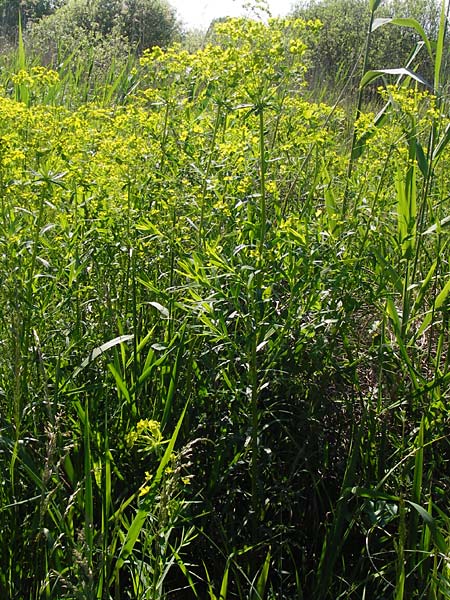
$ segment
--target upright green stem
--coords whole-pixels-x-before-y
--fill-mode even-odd
[[[257,270],[254,283],[252,331],[249,363],[250,367],[251,411],[251,446],[252,450],[251,467],[251,475],[253,526],[253,535],[255,536],[257,522],[260,516],[259,466],[259,444],[258,440],[259,430],[259,420],[258,401],[260,388],[258,379],[259,369],[257,353],[257,333],[260,329],[259,325],[262,315],[262,309],[261,305],[264,251],[266,236],[266,185],[265,181],[266,167],[265,137],[264,124],[264,109],[262,105],[258,110],[259,119],[259,159],[260,181],[260,216]]]
[[[255,539],[257,524],[259,517],[259,508],[260,504],[259,493],[259,462],[258,455],[259,451],[258,436],[259,423],[258,406],[258,397],[259,393],[258,386],[257,342],[256,335],[256,324],[252,337],[250,360],[250,376],[251,398],[251,447],[252,451],[251,460],[251,480],[252,502],[252,522],[253,536]]]
[[[91,580],[93,568],[94,532],[94,509],[92,471],[91,446],[91,437],[89,415],[89,399],[87,395],[84,410],[84,424],[83,428],[84,440],[84,507],[85,515],[84,530],[87,552],[88,576],[91,589],[92,582]]]
[[[206,191],[207,185],[211,167],[213,154],[217,136],[222,114],[221,104],[219,103],[217,106],[216,118],[215,119],[213,132],[206,170],[204,174],[203,179],[201,198],[201,212],[199,228],[198,234],[198,238],[199,246],[202,242],[202,239],[204,226],[205,208],[206,199],[205,201]]]
[[[43,223],[44,211],[44,194],[39,197],[39,204],[38,213],[35,220],[33,239],[32,252],[25,295],[25,308],[22,323],[21,350],[18,357],[19,361],[17,368],[18,380],[16,384],[15,407],[15,415],[17,430],[18,433],[22,410],[22,398],[26,397],[27,393],[29,365],[29,361],[25,359],[29,348],[32,335],[33,309],[33,302],[35,278],[35,274],[38,257],[38,248],[41,228]],[[52,195],[49,184],[47,188],[49,198]]]
[[[176,203],[171,199],[172,220],[172,224],[170,238],[170,260],[169,283],[169,290],[173,291],[175,279],[176,251],[177,230],[176,232],[177,218]],[[168,340],[172,339],[174,322],[173,321],[174,297],[171,292],[169,303],[169,311],[168,334]]]
[[[169,101],[166,101],[164,116],[163,132],[161,142],[161,156],[160,169],[160,173],[163,174],[164,172],[166,157],[166,152],[168,137],[168,125],[169,121],[170,109]]]
[[[260,223],[259,246],[259,262],[261,263],[263,257],[266,233],[266,186],[265,182],[266,166],[265,146],[264,125],[264,110],[262,106],[259,111],[259,126],[260,174]]]
[[[357,138],[357,133],[356,124],[361,114],[363,91],[360,86],[358,93],[357,104],[353,128],[353,133],[348,166],[346,182],[342,210],[343,217],[346,216],[348,205],[348,199],[349,185],[353,170],[355,160],[354,157],[354,150],[356,146]],[[362,78],[366,72],[371,40],[372,29],[375,13],[378,3],[375,2],[371,8],[370,20],[365,45],[362,69]]]

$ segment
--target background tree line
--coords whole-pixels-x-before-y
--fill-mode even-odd
[[[70,53],[80,47],[101,45],[105,40],[127,52],[131,50],[139,53],[146,48],[156,45],[166,46],[180,34],[180,25],[175,10],[167,0],[0,0],[0,31],[3,39],[12,43],[16,42],[20,13],[23,30],[33,53],[55,56]]]
[[[307,19],[320,19],[322,27],[318,35],[310,41],[310,66],[309,79],[313,88],[328,93],[334,88],[337,94],[346,81],[350,83],[349,89],[355,88],[359,83],[361,75],[360,67],[366,39],[370,16],[369,0],[311,0],[298,4],[294,11],[295,16]],[[372,37],[368,57],[368,69],[381,69],[402,67],[406,65],[420,38],[414,28],[391,26],[377,28]],[[435,40],[439,25],[441,2],[437,0],[384,0],[377,11],[377,17],[406,18],[414,18],[421,24],[430,39]],[[424,47],[418,55],[419,61],[414,60],[422,75],[432,80],[430,60]]]
[[[214,38],[214,21],[203,36],[193,32],[184,32],[175,10],[168,0],[0,0],[0,34],[4,46],[16,42],[20,14],[29,54],[39,58],[47,64],[58,64],[70,56],[73,64],[77,56],[93,55],[98,68],[107,70],[112,63],[123,63],[130,55],[139,54],[145,49],[156,45],[164,47],[175,41],[184,39],[186,47],[199,46]],[[292,12],[294,16],[310,19],[320,19],[322,26],[320,32],[308,41],[310,56],[309,82],[315,95],[322,94],[329,100],[347,81],[350,90],[357,86],[361,74],[359,66],[364,47],[370,12],[368,0],[307,0],[298,3]],[[413,28],[380,27],[372,37],[368,68],[388,68],[404,66],[420,38]],[[440,0],[385,0],[376,14],[381,17],[412,17],[422,25],[430,39],[434,39],[439,23]],[[422,63],[418,65],[422,75],[427,77],[431,67],[423,50],[419,55]]]

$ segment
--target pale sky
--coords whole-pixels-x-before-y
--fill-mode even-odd
[[[242,7],[252,3],[245,0],[169,0],[169,3],[176,8],[179,16],[185,25],[190,28],[195,27],[207,28],[214,18],[225,16],[241,16],[250,13]],[[284,16],[289,12],[293,4],[297,4],[296,0],[268,0],[267,3],[273,17]]]

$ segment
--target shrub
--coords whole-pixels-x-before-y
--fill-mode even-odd
[[[113,46],[117,47],[119,40],[140,52],[144,49],[157,45],[166,47],[178,34],[178,24],[175,12],[165,0],[127,0],[123,2],[116,0],[98,1],[92,2],[88,0],[70,0],[51,15],[45,17],[31,27],[29,35],[33,48],[42,49],[54,56],[61,53],[66,54],[85,46],[94,47],[104,44],[109,45],[114,40]]]
[[[139,52],[143,50],[157,45],[163,47],[168,45],[179,37],[180,27],[174,10],[166,0],[126,0],[123,4],[122,12],[118,20],[120,31]]]

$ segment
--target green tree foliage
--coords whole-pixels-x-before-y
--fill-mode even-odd
[[[293,11],[296,16],[308,19],[319,19],[323,25],[321,32],[314,40],[311,50],[311,61],[314,66],[311,75],[314,81],[333,84],[353,73],[355,84],[362,74],[358,68],[362,56],[369,23],[370,12],[368,0],[312,0],[307,4],[298,5]],[[377,29],[371,39],[371,46],[368,58],[368,68],[392,68],[404,66],[419,40],[418,36],[413,29],[388,26]],[[431,38],[435,37],[439,22],[439,2],[435,0],[389,0],[382,3],[377,12],[377,17],[412,17],[420,23]],[[422,62],[421,69],[426,75],[429,68],[426,53],[422,52],[419,56]]]
[[[180,26],[176,16],[176,12],[166,0],[126,0],[122,5],[122,10],[119,21],[120,29],[122,33],[126,36],[129,42],[141,50],[157,45],[163,47],[167,46],[171,42],[179,35]]]
[[[34,43],[42,46],[47,52],[51,48],[52,56],[56,54],[55,44],[59,45],[59,54],[73,51],[84,45],[95,46],[108,40],[107,45],[114,39],[114,45],[127,44],[139,52],[156,45],[165,46],[175,39],[179,29],[175,11],[166,0],[70,0],[52,14],[42,19],[31,28],[30,36]]]
[[[40,57],[45,63],[56,65],[66,58],[71,57],[70,65],[72,69],[79,62],[90,56],[95,57],[93,63],[101,69],[108,69],[110,64],[119,56],[127,55],[130,51],[127,42],[120,34],[117,27],[113,24],[109,27],[100,18],[101,14],[96,11],[99,5],[87,0],[70,0],[52,14],[44,17],[26,30],[26,42],[29,54]]]
[[[20,13],[23,26],[29,21],[35,21],[53,12],[62,4],[64,0],[0,0],[0,32],[3,37],[14,40],[17,34]]]

